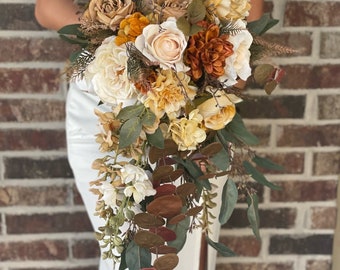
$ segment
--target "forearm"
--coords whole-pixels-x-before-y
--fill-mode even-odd
[[[263,12],[264,0],[251,0],[251,3],[252,7],[250,11],[249,15],[247,19],[249,21],[253,21],[258,19],[262,16]]]
[[[79,14],[78,16],[79,7],[75,4],[74,4],[72,0],[36,0],[35,11],[35,16],[38,22],[44,27],[50,29],[57,30],[66,25],[71,24],[79,23]]]

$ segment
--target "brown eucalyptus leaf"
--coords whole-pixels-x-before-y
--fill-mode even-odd
[[[214,155],[221,151],[223,147],[221,143],[217,142],[213,142],[202,149],[200,151],[202,155],[209,157]]]
[[[164,239],[160,236],[154,233],[148,231],[142,230],[141,230],[137,232],[134,237],[134,241],[140,246],[148,249],[152,247],[156,247],[159,246],[164,245]]]
[[[182,213],[180,214],[175,216],[170,219],[169,219],[167,224],[172,225],[177,224],[186,218],[186,215]]]
[[[190,208],[186,213],[186,215],[191,216],[196,216],[200,213],[203,208],[202,206],[195,206],[197,207]]]
[[[169,246],[165,245],[162,246],[150,248],[150,252],[156,254],[162,254],[177,253],[177,249],[174,247]]]
[[[176,233],[172,230],[166,227],[159,227],[155,228],[151,228],[150,231],[162,237],[166,242],[175,240],[176,238]]]
[[[134,222],[140,227],[145,229],[149,229],[161,226],[163,226],[165,223],[164,219],[158,216],[153,215],[149,213],[137,213],[134,218]]]
[[[153,181],[160,182],[162,179],[167,177],[170,173],[174,171],[174,168],[172,166],[168,165],[164,166],[160,166],[155,169],[152,176]]]
[[[167,254],[156,259],[154,263],[154,267],[158,270],[173,270],[178,265],[179,259],[177,255],[173,253],[169,253],[171,254]]]
[[[150,148],[149,157],[150,162],[153,163],[157,162],[159,160],[157,159],[163,158],[170,155],[176,154],[178,151],[178,147],[176,143],[173,140],[167,139],[164,142],[164,149],[156,148],[158,147],[153,146]]]
[[[164,184],[160,186],[155,188],[156,190],[155,198],[166,195],[171,195],[175,193],[176,191],[176,186],[172,184]]]
[[[182,200],[179,196],[175,195],[166,195],[157,198],[152,201],[152,202],[148,204],[146,208],[148,212],[157,216],[158,215],[166,218],[170,218],[180,213],[183,205]]]
[[[255,82],[261,86],[264,86],[268,80],[268,79],[272,77],[272,75],[275,70],[274,66],[273,66],[269,64],[261,64],[256,67],[254,71],[254,78]]]
[[[278,84],[278,82],[274,80],[267,82],[264,87],[265,92],[269,95],[274,91]]]
[[[172,182],[176,180],[183,175],[184,171],[185,170],[180,169],[178,169],[174,171],[169,174],[168,176],[161,179],[159,180],[163,183],[170,182]]]
[[[184,197],[188,197],[186,196],[192,195],[196,193],[196,185],[193,183],[191,183],[187,182],[177,187],[176,192],[179,196]]]

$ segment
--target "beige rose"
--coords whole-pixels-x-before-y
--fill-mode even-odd
[[[203,117],[205,127],[214,130],[219,130],[223,128],[230,122],[231,122],[236,112],[235,104],[242,100],[236,96],[232,94],[226,94],[222,91],[217,91],[212,98],[208,99],[197,107],[200,113]]]
[[[134,10],[135,6],[133,0],[91,0],[88,7],[83,16],[86,19],[93,21],[97,21],[105,25],[110,28],[114,31],[118,28],[120,23],[126,16],[131,14]]]
[[[151,24],[145,27],[142,34],[136,38],[135,43],[137,49],[141,51],[149,60],[159,63],[160,67],[164,69],[174,68],[175,67],[177,71],[187,71],[188,69],[183,62],[183,53],[187,45],[186,38],[182,31],[177,28],[176,20],[174,18],[170,18],[164,22],[160,25],[156,24]]]
[[[157,0],[159,1],[155,1],[155,12],[160,15],[165,19],[168,19],[169,17],[173,17],[177,19],[183,16],[187,13],[187,8],[191,1],[181,0]]]

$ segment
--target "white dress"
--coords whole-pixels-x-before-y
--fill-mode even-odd
[[[104,111],[111,109],[104,105],[97,106],[99,101],[97,97],[84,91],[80,90],[76,84],[71,83],[67,97],[66,108],[66,127],[67,141],[68,157],[70,165],[73,171],[77,187],[81,195],[94,230],[104,224],[104,220],[92,214],[95,212],[96,196],[89,191],[89,182],[93,180],[97,179],[97,171],[91,169],[92,162],[97,158],[106,155],[98,150],[99,146],[95,141],[95,136],[99,131],[98,120],[94,113],[94,107]],[[199,230],[195,230],[193,233],[188,235],[187,241],[184,247],[179,254],[180,262],[176,269],[179,270],[199,270],[199,264],[201,233]],[[119,270],[119,265],[114,266],[111,259],[103,260],[101,258],[100,263],[99,270]],[[214,249],[210,247],[208,249],[208,270],[214,270],[216,262],[216,253]],[[217,242],[220,227],[217,221],[212,229],[213,233],[210,237]],[[220,199],[220,191],[218,198],[215,199],[217,203]]]

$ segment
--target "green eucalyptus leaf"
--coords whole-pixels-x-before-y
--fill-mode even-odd
[[[255,155],[255,156],[252,160],[255,164],[263,168],[271,170],[283,171],[284,169],[284,167],[278,164],[277,164],[270,160],[266,158],[261,157],[257,155]]]
[[[220,151],[211,157],[210,158],[210,159],[214,164],[219,169],[223,171],[229,170],[228,169],[230,165],[229,154],[223,147]]]
[[[255,145],[259,143],[259,142],[258,138],[247,130],[241,117],[239,114],[236,114],[231,122],[226,126],[226,130],[232,134],[239,140],[244,143],[248,145]]]
[[[71,24],[63,27],[57,31],[59,34],[68,35],[74,35],[80,37],[84,37],[83,31],[82,33],[80,29],[80,24]]]
[[[233,257],[237,255],[233,252],[233,251],[223,244],[218,242],[215,242],[208,237],[206,237],[207,241],[207,243],[221,254],[222,256],[227,257]]]
[[[139,117],[135,117],[130,119],[123,123],[121,127],[120,132],[119,148],[121,149],[126,147],[130,145],[136,141],[140,134],[142,129],[142,125]]]
[[[175,232],[176,236],[176,239],[172,241],[167,242],[168,245],[177,249],[177,252],[179,252],[183,247],[186,241],[187,235],[190,225],[190,217],[187,216],[182,220],[176,224],[167,224],[167,228]],[[186,208],[183,208],[185,213],[186,209]]]
[[[252,230],[257,239],[260,239],[259,226],[260,223],[258,209],[258,196],[255,194],[250,194],[247,198],[248,207],[247,212],[247,216],[249,221],[252,228]]]
[[[248,161],[243,161],[243,167],[244,167],[246,172],[256,181],[261,184],[270,188],[274,190],[279,190],[282,188],[268,181],[265,176],[261,173]]]
[[[61,39],[66,41],[71,44],[75,44],[79,45],[83,47],[88,44],[88,41],[80,38],[77,38],[65,35],[60,35],[60,37]]]
[[[150,110],[146,110],[146,111],[142,116],[141,120],[143,125],[147,126],[151,126],[155,123],[156,119],[156,115]]]
[[[190,24],[184,16],[183,16],[179,18],[178,18],[176,22],[178,29],[179,29],[185,34],[183,35],[189,36],[190,34],[191,26]]]
[[[143,268],[151,267],[151,252],[146,249],[139,246],[133,241],[131,241],[128,246],[126,250],[126,264],[129,270],[139,270]]]
[[[156,131],[152,134],[146,134],[147,140],[148,141],[150,145],[154,146],[160,149],[164,149],[164,139],[163,134],[160,128],[158,127]]]
[[[143,104],[139,104],[137,105],[133,105],[125,107],[121,109],[117,116],[117,118],[123,121],[125,121],[134,117],[138,117],[144,113],[145,108]]]
[[[261,35],[263,34],[277,24],[279,21],[275,19],[272,19],[269,13],[265,13],[260,19],[252,22],[249,22],[247,25],[248,30],[252,33],[256,35]]]
[[[188,9],[188,16],[191,24],[194,24],[204,19],[205,17],[206,12],[206,8],[202,0],[194,0],[189,4]]]
[[[229,219],[236,205],[238,198],[238,190],[233,180],[229,179],[228,179],[223,188],[222,195],[222,200],[220,212],[219,217],[219,221],[222,225],[226,223]]]
[[[123,252],[121,254],[119,269],[120,270],[124,270],[128,268],[127,264],[126,263],[126,250],[128,249],[124,248]]]

